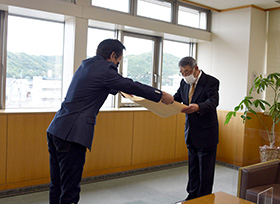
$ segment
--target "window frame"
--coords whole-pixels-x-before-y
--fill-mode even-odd
[[[154,1],[165,2],[170,3],[171,6],[170,11],[171,12],[170,17],[171,18],[170,21],[166,21],[159,19],[154,18],[140,15],[137,14],[138,5],[138,1],[140,0],[134,0],[134,5],[136,5],[132,8],[135,9],[130,13],[133,13],[135,16],[145,18],[152,19],[152,20],[164,22],[168,23],[172,23],[176,22],[174,20],[175,16],[174,15],[176,12],[174,9],[175,7],[175,1],[173,0],[156,0]],[[173,12],[175,11],[175,13]]]
[[[2,80],[0,79],[1,86],[3,90],[0,90],[1,91],[0,100],[1,98],[0,105],[0,109],[5,110],[24,110],[39,109],[50,110],[59,108],[59,106],[57,107],[43,107],[43,106],[38,108],[36,107],[25,107],[7,108],[6,105],[6,91],[7,85],[6,87],[7,61],[7,48],[8,32],[7,34],[8,28],[8,17],[10,16],[14,16],[29,19],[44,21],[49,22],[59,23],[63,24],[63,43],[62,48],[63,46],[62,55],[62,62],[61,67],[62,65],[61,75],[62,73],[61,80],[60,103],[62,102],[63,98],[63,94],[64,78],[63,73],[64,75],[64,50],[65,28],[65,21],[60,18],[61,15],[54,14],[50,13],[50,16],[46,15],[46,13],[40,10],[42,17],[36,12],[33,15],[29,13],[27,15],[19,13],[5,11],[6,16],[5,17],[5,25],[6,23],[5,31],[5,35],[4,44],[6,45],[0,45],[2,54],[0,55],[5,58],[0,60],[5,63],[3,64],[2,65],[1,72],[1,76]],[[23,9],[26,10],[31,10],[29,9]]]
[[[180,40],[177,40],[165,38],[164,40],[163,38],[162,44],[163,42],[162,46],[163,44],[162,53],[162,59],[161,72],[160,72],[162,76],[163,68],[165,67],[163,67],[164,55],[164,44],[165,42],[163,41],[168,41],[177,43],[188,44],[189,48],[188,53],[189,51],[189,54],[188,56],[194,57],[192,58],[196,59],[196,49],[197,43],[192,42],[188,42]],[[160,85],[160,89],[164,91],[165,91],[162,87],[163,83],[162,81],[162,77],[161,78]],[[179,68],[178,70],[178,77],[179,75]],[[176,62],[179,63],[179,62],[180,61]]]
[[[163,41],[166,40],[183,43],[189,44],[189,52],[192,57],[196,58],[196,43],[189,42],[180,40],[174,40],[166,38],[150,35],[135,33],[124,31],[119,31],[119,40],[124,43],[124,37],[126,36],[152,40],[154,41],[153,54],[153,59],[152,80],[151,86],[158,89],[161,89],[162,84],[163,54]],[[118,94],[117,104],[115,107],[119,108],[130,107],[141,107],[141,106],[137,104],[132,102],[124,103],[121,100],[121,94]],[[119,72],[122,76],[123,74],[123,61],[121,61],[119,68]]]
[[[166,2],[171,4],[171,19],[170,21],[166,21],[149,17],[142,16],[137,14],[138,0],[129,0],[129,10],[128,12],[124,12],[116,10],[112,10],[112,11],[117,12],[128,14],[133,16],[141,18],[145,18],[150,19],[154,21],[158,21],[168,23],[186,27],[189,27],[193,29],[197,29],[204,30],[210,32],[211,24],[211,9],[203,8],[183,1],[171,0],[155,0],[161,2]],[[189,26],[185,25],[178,24],[178,20],[179,6],[181,6],[199,11],[200,12],[205,12],[206,14],[206,29],[203,29]],[[95,6],[91,4],[91,6],[107,10],[111,10],[111,9],[103,7]]]
[[[211,10],[209,9],[207,9],[190,4],[186,2],[178,1],[176,5],[176,9],[175,9],[177,14],[176,19],[177,17],[176,22],[176,24],[180,26],[191,27],[189,28],[204,30],[210,32],[211,22]],[[196,10],[200,12],[205,12],[206,14],[206,29],[196,28],[198,27],[193,27],[185,25],[180,24],[178,23],[179,19],[179,6],[185,7],[191,9]]]
[[[0,73],[0,110],[5,109],[6,95],[6,73],[7,55],[7,27],[8,17],[8,13],[9,12],[0,10],[0,64],[1,62]]]
[[[124,31],[120,31],[120,37],[119,41],[124,42],[124,37],[126,36],[144,39],[152,40],[154,44],[152,54],[153,54],[153,58],[152,65],[153,67],[151,71],[153,72],[151,78],[151,86],[156,88],[160,88],[161,77],[160,74],[160,70],[162,62],[162,55],[160,47],[162,46],[162,38],[154,36],[141,34]],[[123,103],[121,100],[122,95],[118,94],[118,102],[117,106],[118,108],[127,107],[141,107],[133,102],[129,103]],[[119,72],[122,76],[123,74],[123,60],[120,64],[119,68]]]

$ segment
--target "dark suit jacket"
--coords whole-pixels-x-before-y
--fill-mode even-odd
[[[218,144],[218,122],[216,108],[219,102],[219,81],[215,78],[202,72],[199,80],[196,86],[194,94],[192,99],[192,103],[198,104],[200,109],[199,111],[191,114],[186,114],[185,133],[185,140],[187,144],[190,144],[197,148],[207,148]],[[174,101],[182,102],[187,105],[189,104],[188,93],[189,93],[190,85],[183,80],[182,80],[179,88],[174,96]]]
[[[78,143],[90,149],[91,148],[94,132],[94,126],[96,122],[96,117],[102,105],[106,99],[109,93],[115,94],[119,91],[140,96],[156,102],[160,101],[162,94],[160,90],[151,87],[121,76],[118,72],[115,64],[107,61],[102,56],[95,56],[95,57],[84,60],[74,75],[68,90],[66,97],[47,130],[51,134],[64,140]]]

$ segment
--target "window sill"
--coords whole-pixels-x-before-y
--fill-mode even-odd
[[[55,113],[59,110],[57,109],[8,109],[4,110],[0,110],[0,114],[4,114],[21,113]],[[104,108],[100,109],[100,112],[107,112],[124,111],[147,111],[147,109],[142,107],[123,107],[121,108]]]

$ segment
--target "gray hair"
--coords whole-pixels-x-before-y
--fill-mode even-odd
[[[193,69],[194,68],[197,66],[197,63],[195,59],[191,57],[185,57],[181,59],[178,64],[179,67],[184,67],[188,65],[189,66]]]

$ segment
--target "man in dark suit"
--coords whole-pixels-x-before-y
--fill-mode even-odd
[[[124,46],[119,40],[108,39],[103,41],[99,44],[96,52],[96,56],[83,61],[74,75],[68,90],[66,97],[47,130],[48,147],[50,156],[50,173],[51,177],[49,198],[51,204],[75,204],[79,202],[80,184],[82,176],[83,168],[85,162],[86,148],[91,149],[96,119],[99,110],[106,99],[109,93],[116,94],[119,90],[129,94],[134,94],[156,102],[161,101],[166,104],[171,104],[174,100],[173,96],[155,88],[151,87],[121,76],[118,72],[117,68],[120,61],[122,59]]]
[[[219,102],[219,81],[215,78],[206,74],[198,68],[196,60],[191,57],[186,57],[181,59],[179,63],[180,73],[183,78],[180,83],[180,87],[179,88],[174,96],[174,101],[182,102],[188,106],[181,111],[186,114],[185,131],[185,140],[188,149],[189,165],[189,178],[187,186],[188,197],[184,200],[188,200],[212,193],[212,188],[214,179],[214,175],[216,156],[216,152],[218,141],[218,122],[216,108]]]

